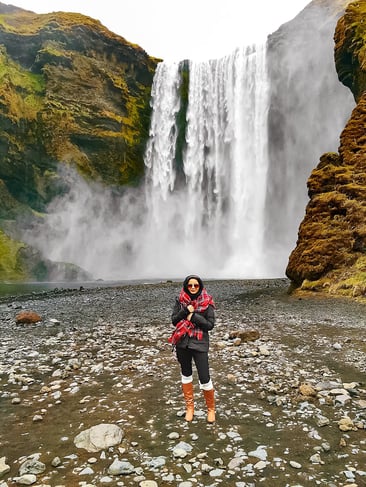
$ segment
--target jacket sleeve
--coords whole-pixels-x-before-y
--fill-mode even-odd
[[[187,317],[189,313],[188,309],[186,307],[182,306],[178,299],[176,299],[173,309],[171,317],[171,319],[172,323],[175,327],[179,322]]]
[[[191,321],[193,323],[199,328],[207,332],[213,329],[215,324],[215,312],[213,306],[209,305],[207,309],[204,313],[194,312],[192,316]]]

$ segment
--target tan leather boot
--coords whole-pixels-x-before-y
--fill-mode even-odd
[[[182,383],[182,388],[184,397],[186,404],[186,411],[185,420],[189,422],[193,420],[194,410],[194,402],[193,383],[191,382],[189,383]]]
[[[205,400],[207,408],[208,413],[207,416],[207,422],[212,423],[216,422],[215,421],[215,404],[214,393],[214,389],[209,389],[211,390],[203,390]]]

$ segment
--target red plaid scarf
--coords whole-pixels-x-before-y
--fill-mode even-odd
[[[193,337],[201,341],[203,337],[203,331],[195,327],[193,323],[185,319],[184,319],[177,323],[175,330],[167,341],[174,346],[186,335]],[[192,300],[190,296],[182,289],[179,296],[179,302],[184,305],[187,306],[191,304],[197,312],[201,312],[205,311],[208,307],[210,305],[214,306],[214,302],[212,296],[211,297],[203,287],[201,294],[196,299]]]

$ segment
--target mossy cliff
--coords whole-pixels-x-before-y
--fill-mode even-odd
[[[117,187],[136,184],[143,173],[143,153],[149,127],[150,109],[149,102],[153,77],[158,60],[149,56],[143,49],[110,32],[98,21],[79,14],[58,12],[41,15],[0,3],[0,197],[0,227],[14,238],[14,250],[18,249],[14,220],[21,215],[30,218],[43,212],[52,199],[66,190],[66,182],[62,180],[57,169],[60,164],[74,165],[85,177],[99,180],[108,185]],[[16,270],[5,272],[3,265],[0,279],[36,277]]]
[[[298,291],[324,291],[339,295],[366,296],[366,105],[366,0],[358,0],[349,4],[344,14],[338,22],[334,37],[335,43],[335,64],[340,81],[351,89],[357,104],[340,137],[339,153],[324,154],[308,180],[308,189],[310,200],[306,209],[306,214],[300,226],[297,244],[290,256],[286,273]]]

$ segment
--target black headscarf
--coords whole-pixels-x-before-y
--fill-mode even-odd
[[[201,293],[204,287],[204,285],[201,278],[199,276],[195,275],[189,275],[184,279],[183,286],[183,290],[189,295],[191,299],[196,299]],[[199,291],[196,293],[192,294],[189,289],[188,286],[188,282],[192,279],[196,279],[199,284]]]

